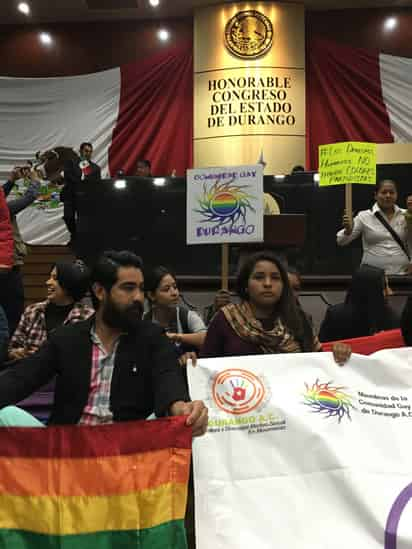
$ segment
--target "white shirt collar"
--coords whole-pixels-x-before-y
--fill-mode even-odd
[[[383,211],[381,209],[376,202],[375,203],[372,208],[372,213],[374,214],[378,211],[379,211],[384,215],[385,215]],[[394,212],[395,216],[399,211],[402,211],[400,207],[395,204],[394,207]]]

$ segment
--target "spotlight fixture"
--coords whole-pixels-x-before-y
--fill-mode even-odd
[[[46,32],[41,32],[39,36],[41,43],[45,45],[51,45],[52,43],[52,38],[50,34]]]
[[[167,41],[169,38],[170,34],[168,30],[164,29],[160,29],[157,34],[158,34],[158,38],[162,41]]]
[[[384,29],[387,31],[391,31],[395,29],[397,27],[398,23],[398,19],[395,17],[389,17],[385,20],[384,25]]]
[[[160,1],[161,0],[149,0],[149,4],[153,7],[157,7],[159,5]]]
[[[119,179],[114,182],[114,186],[115,188],[120,190],[121,189],[125,189],[126,187],[126,180],[122,179]]]
[[[30,7],[28,3],[26,2],[20,2],[17,7],[18,11],[25,15],[29,15],[30,13]]]

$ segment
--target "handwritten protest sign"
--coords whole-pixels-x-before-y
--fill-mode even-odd
[[[354,142],[343,142],[334,144],[322,145],[319,148],[319,164],[320,186],[326,186],[344,184],[376,184],[376,146],[374,143]]]

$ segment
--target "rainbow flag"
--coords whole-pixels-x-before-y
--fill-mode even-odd
[[[191,430],[185,426],[185,418],[178,417],[149,421],[121,423],[94,427],[68,426],[41,428],[0,428],[0,546],[9,549],[112,549],[167,549],[182,549],[187,547],[184,525],[191,447]]]

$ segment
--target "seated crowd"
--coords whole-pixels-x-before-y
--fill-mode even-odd
[[[340,366],[350,358],[351,347],[339,340],[371,335],[401,326],[406,345],[412,345],[412,299],[408,300],[401,319],[386,301],[390,291],[385,273],[385,262],[379,254],[379,265],[364,262],[353,276],[344,302],[329,307],[317,335],[310,315],[299,302],[300,274],[271,251],[256,252],[242,261],[237,274],[235,296],[226,290],[219,291],[203,320],[200,314],[186,306],[179,291],[176,275],[167,267],[159,266],[144,273],[142,260],[131,251],[106,251],[90,269],[81,261],[59,262],[54,265],[46,282],[47,299],[26,308],[16,327],[8,321],[7,313],[0,306],[0,425],[38,426],[43,428],[43,423],[17,405],[50,381],[55,381],[49,424],[99,425],[119,421],[144,419],[150,416],[185,415],[195,437],[207,430],[208,412],[203,402],[190,400],[185,370],[199,356],[203,358],[264,354],[321,352],[323,342],[335,342],[332,346],[333,358]],[[372,230],[366,215],[352,222],[345,216],[343,230],[337,237],[342,246],[364,231],[370,239]],[[391,181],[377,187],[377,203],[388,216],[392,199],[393,215],[399,213],[394,204],[396,191]],[[0,245],[0,276],[7,277],[13,265],[12,248]],[[0,191],[0,233],[7,222],[7,206]],[[404,257],[397,253],[397,271],[409,270]],[[371,242],[365,257],[373,259],[374,250]],[[150,172],[150,165],[140,166]]]
[[[175,274],[169,268],[158,266],[144,274],[141,260],[131,252],[105,252],[91,271],[81,260],[55,264],[46,283],[47,299],[29,306],[21,315],[17,325],[13,307],[0,310],[0,358],[3,370],[0,388],[0,408],[16,404],[56,376],[56,389],[51,422],[63,420],[59,413],[61,403],[72,396],[77,404],[76,413],[62,422],[106,423],[113,420],[114,396],[110,392],[112,377],[119,389],[122,385],[116,362],[128,356],[134,366],[129,374],[131,387],[141,375],[140,361],[171,362],[163,370],[159,369],[159,378],[151,381],[151,397],[144,408],[145,412],[170,413],[173,403],[164,384],[169,375],[176,388],[176,402],[190,403],[183,367],[198,357],[219,357],[271,353],[317,352],[322,350],[322,342],[338,342],[332,348],[336,363],[344,363],[350,355],[350,348],[340,340],[369,335],[400,326],[401,320],[386,301],[390,292],[385,272],[391,271],[387,264],[396,257],[398,273],[410,271],[408,246],[412,200],[408,200],[408,210],[397,207],[397,188],[393,181],[385,180],[377,184],[373,209],[358,214],[354,221],[345,214],[342,229],[337,235],[337,243],[343,246],[361,234],[365,243],[362,264],[353,277],[344,302],[329,307],[317,335],[310,315],[302,307],[299,300],[300,274],[270,251],[256,253],[241,261],[236,281],[236,297],[226,290],[220,290],[204,318],[183,304]],[[5,186],[5,193],[0,193],[0,227],[9,240],[0,249],[0,271],[2,293],[13,295],[12,273],[18,273],[21,284],[20,266],[15,263],[16,250],[21,250],[22,241],[17,228],[7,234],[10,218],[36,198],[39,171],[14,169]],[[117,400],[118,418],[146,417],[135,402],[129,401],[127,375]],[[76,385],[64,379],[64,365],[70,355],[75,362],[81,355],[85,361],[76,375],[83,385],[81,394],[71,395]],[[4,196],[23,175],[29,184],[22,201],[5,203]],[[206,428],[197,422],[204,418],[204,405],[195,403],[191,417],[199,432]],[[92,145],[82,143],[79,166],[91,165]],[[150,162],[138,161],[138,174],[150,177]],[[405,338],[409,337],[405,319],[410,317],[410,308],[406,307],[402,322]],[[90,171],[75,173],[68,167],[65,173],[86,180]],[[136,356],[132,353],[133,344],[143,338]],[[87,343],[82,350],[76,342],[76,337]],[[384,254],[385,247],[391,250],[391,258]],[[398,233],[393,237],[393,227],[385,228],[392,223]],[[60,355],[69,341],[70,349]]]
[[[8,333],[5,316],[0,314],[0,334],[3,352],[3,367],[0,388],[0,424],[32,424],[37,422],[13,406],[56,377],[55,399],[50,422],[99,424],[117,420],[112,407],[109,381],[117,376],[117,361],[132,360],[122,390],[119,394],[117,419],[143,418],[155,411],[159,416],[169,411],[173,401],[167,399],[170,388],[176,384],[178,402],[189,402],[183,367],[189,359],[247,355],[273,353],[317,352],[322,350],[321,342],[338,341],[332,348],[335,361],[341,365],[349,358],[351,349],[337,340],[369,335],[401,326],[401,320],[385,300],[390,291],[384,271],[363,264],[354,275],[344,303],[329,307],[321,326],[318,339],[311,319],[299,303],[300,275],[295,269],[285,267],[282,260],[270,251],[257,252],[242,262],[236,280],[236,297],[226,290],[217,293],[208,328],[199,314],[184,305],[178,289],[176,276],[166,267],[158,266],[144,274],[141,259],[129,251],[104,252],[91,273],[83,261],[59,262],[54,265],[46,282],[47,300],[29,306],[24,312],[14,333],[7,342]],[[142,409],[126,390],[128,384],[133,386],[141,376],[141,366],[149,359],[167,365],[152,387],[149,400]],[[411,339],[409,324],[412,308],[410,300],[401,319],[407,344]],[[76,413],[63,413],[64,403],[75,400]],[[131,351],[137,340],[141,347],[137,355]],[[71,362],[81,364],[75,372],[68,366]],[[67,376],[75,376],[76,383],[65,378],[67,365]],[[171,382],[170,387],[162,387],[167,378]],[[81,399],[77,392],[82,383]],[[195,425],[201,431],[206,427]]]

